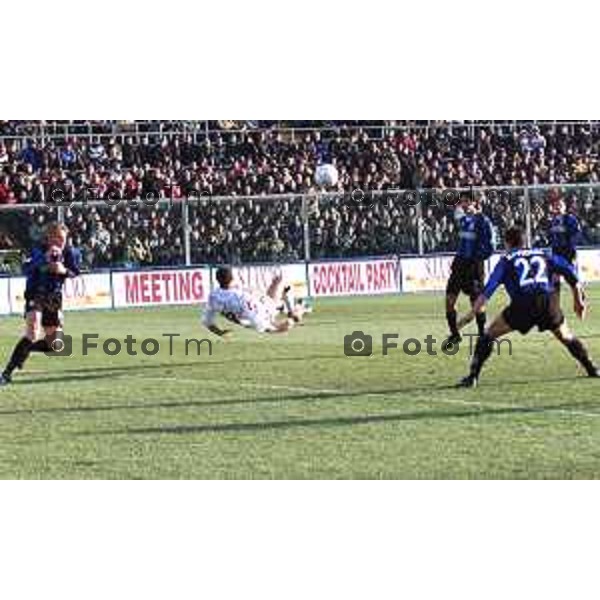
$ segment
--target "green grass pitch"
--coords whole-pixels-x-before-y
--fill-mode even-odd
[[[232,342],[215,341],[212,357],[185,356],[183,342],[176,343],[172,357],[165,339],[162,353],[154,357],[106,356],[98,352],[83,358],[77,340],[72,358],[33,357],[11,387],[0,390],[0,478],[232,479],[245,478],[311,479],[316,478],[388,479],[441,478],[600,478],[600,381],[585,378],[571,358],[548,334],[513,336],[513,356],[494,356],[485,372],[481,387],[475,391],[454,390],[452,386],[467,372],[468,350],[464,345],[457,357],[406,356],[398,350],[381,356],[381,334],[390,332],[423,340],[430,333],[441,342],[446,330],[441,296],[426,295],[320,301],[304,327],[282,337],[263,337],[238,329]],[[197,308],[167,309],[67,314],[67,332],[77,337],[86,332],[123,340],[129,333],[139,340],[168,333],[203,338]],[[374,355],[368,358],[345,358],[343,350],[344,336],[361,329],[375,337]],[[600,359],[600,311],[592,311],[587,322],[576,324],[569,309],[571,324]],[[0,359],[4,363],[21,329],[19,318],[0,319]],[[591,292],[592,305],[600,305],[600,287]]]

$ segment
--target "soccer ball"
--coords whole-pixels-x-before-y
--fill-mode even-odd
[[[324,164],[318,166],[315,173],[315,182],[317,186],[325,188],[330,187],[334,187],[338,184],[339,178],[339,174],[337,169],[334,165],[328,164]]]

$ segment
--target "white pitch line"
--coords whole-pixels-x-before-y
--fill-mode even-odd
[[[238,382],[234,384],[238,387],[244,387],[277,391],[278,390],[303,393],[326,394],[340,396],[345,394],[339,390],[331,390],[281,385],[261,384],[249,382]],[[230,386],[230,384],[221,380],[194,379],[186,378],[145,378],[139,378],[148,381],[164,382],[166,381],[187,384],[207,384],[205,383],[215,384],[218,386]]]
[[[348,393],[338,390],[319,389],[303,387],[295,387],[284,385],[261,384],[253,383],[244,383],[237,384],[241,387],[247,387],[259,389],[268,389],[276,391],[278,390],[303,393],[320,394],[324,394],[338,396],[348,395]]]
[[[513,409],[532,414],[537,413],[541,414],[550,413],[591,418],[600,418],[600,414],[562,408],[546,408],[527,407],[522,405],[490,403],[448,398],[432,398],[431,403],[451,404],[469,407],[500,409]],[[244,387],[267,390],[330,395],[336,397],[351,396],[355,393],[342,390],[335,390],[290,386],[242,382],[235,384],[239,387]],[[187,384],[213,383],[221,386],[229,384],[219,380],[167,378],[144,378],[144,380],[162,382],[169,381]],[[407,394],[407,392],[388,393],[384,391],[380,392],[366,392],[360,396],[380,399],[384,397],[391,398]],[[277,398],[273,398],[273,402],[278,402]]]
[[[600,413],[591,413],[582,411],[563,409],[565,408],[538,408],[534,406],[530,407],[519,405],[509,404],[489,403],[483,402],[449,398],[431,398],[432,403],[436,402],[440,403],[482,408],[489,408],[501,410],[504,409],[513,409],[531,413],[556,413],[560,414],[582,416],[592,418],[600,418]],[[366,397],[381,398],[382,396],[393,397],[406,394],[406,392],[391,393],[383,392],[380,393],[374,392],[362,394]]]

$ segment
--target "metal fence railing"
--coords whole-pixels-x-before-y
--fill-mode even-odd
[[[82,248],[85,262],[91,268],[122,266],[159,266],[214,263],[249,263],[342,258],[394,254],[427,254],[456,251],[457,239],[454,212],[460,190],[390,191],[242,197],[202,197],[177,200],[168,199],[91,201],[60,205],[22,205],[0,206],[0,250],[24,251],[39,241],[44,225],[57,219],[69,226],[74,244]],[[600,184],[495,188],[478,188],[470,190],[482,199],[484,212],[491,218],[499,236],[510,226],[520,222],[526,227],[529,245],[546,245],[550,218],[548,209],[551,197],[559,193],[582,222],[582,246],[600,246]]]
[[[68,138],[124,138],[130,136],[138,137],[143,135],[154,136],[192,135],[195,139],[204,138],[217,133],[239,133],[269,131],[277,131],[293,140],[316,131],[326,134],[340,131],[349,132],[364,132],[373,138],[379,138],[392,132],[434,131],[442,128],[449,131],[466,129],[473,137],[480,128],[490,128],[495,131],[509,133],[530,126],[551,127],[562,126],[572,133],[576,127],[585,126],[595,128],[600,127],[600,121],[586,120],[499,120],[443,121],[426,120],[416,121],[323,121],[316,125],[312,122],[294,121],[216,121],[200,120],[178,121],[33,121],[16,124],[10,131],[0,130],[0,141],[4,141],[36,138],[46,140]]]

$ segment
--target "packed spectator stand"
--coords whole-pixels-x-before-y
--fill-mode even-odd
[[[192,263],[300,260],[307,256],[332,258],[349,256],[452,251],[456,244],[452,206],[426,199],[418,205],[392,190],[448,190],[470,187],[503,190],[495,195],[484,195],[486,211],[499,231],[518,221],[529,220],[534,241],[543,243],[548,220],[548,196],[561,193],[583,222],[585,245],[600,244],[599,164],[600,122],[419,121],[0,121],[0,250],[24,250],[38,239],[43,225],[59,215],[71,229],[74,243],[82,247],[87,267],[183,264],[187,255]],[[336,164],[341,177],[337,188],[326,195],[314,185],[314,169],[321,161]]]

